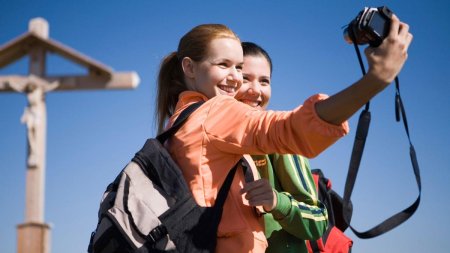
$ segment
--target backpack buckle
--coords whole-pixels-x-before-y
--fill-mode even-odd
[[[165,226],[161,225],[158,226],[152,230],[151,230],[147,236],[147,239],[153,243],[155,243],[165,236],[167,234],[167,230]]]

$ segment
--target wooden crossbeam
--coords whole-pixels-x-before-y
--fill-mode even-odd
[[[31,48],[42,47],[47,52],[58,54],[65,58],[85,67],[89,70],[89,74],[93,75],[111,77],[113,70],[109,67],[84,55],[69,47],[49,38],[43,38],[32,31],[30,31],[5,44],[0,47],[0,69],[29,54]]]
[[[52,91],[88,90],[107,89],[132,89],[137,87],[140,81],[136,72],[113,72],[111,78],[109,78],[102,76],[59,76],[41,77],[40,79],[44,80],[48,83],[58,82],[58,87]],[[0,76],[0,92],[17,92],[10,84],[28,82],[30,77],[29,76],[13,75],[6,76]]]

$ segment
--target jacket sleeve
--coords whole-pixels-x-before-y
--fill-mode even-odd
[[[304,104],[291,111],[263,111],[253,108],[230,97],[224,96],[217,96],[209,101],[208,113],[203,126],[207,139],[217,148],[223,152],[241,154],[260,154],[281,153],[300,154],[307,157],[314,157],[340,138],[348,133],[348,126],[347,121],[340,125],[336,125],[330,124],[320,119],[316,113],[315,108],[315,103],[320,100],[324,99],[328,96],[319,94],[308,98]]]
[[[316,240],[326,231],[328,219],[326,207],[318,200],[316,187],[311,174],[308,159],[297,155],[280,155],[276,154],[269,156],[274,172],[274,181],[277,181],[277,188],[277,205],[273,211],[271,212],[275,221],[277,221],[285,231],[303,240]]]

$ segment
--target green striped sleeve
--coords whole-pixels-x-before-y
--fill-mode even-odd
[[[268,179],[276,191],[277,195],[277,204],[274,210],[272,210],[270,218],[265,218],[266,224],[266,235],[270,236],[273,232],[281,229],[296,237],[300,240],[313,240],[319,238],[323,234],[326,229],[328,220],[327,211],[324,205],[318,200],[316,187],[311,173],[308,159],[298,155],[285,155],[273,154],[265,157],[267,163],[259,162],[262,166],[258,166],[261,176]],[[259,156],[258,160],[261,160],[261,156]]]

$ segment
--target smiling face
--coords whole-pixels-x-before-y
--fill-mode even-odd
[[[271,70],[270,65],[268,61],[264,56],[260,55],[248,55],[244,57],[243,73],[243,77],[244,81],[235,97],[237,100],[247,104],[253,107],[256,107],[261,109],[265,109],[269,102],[271,95]]]
[[[219,95],[225,95],[234,96],[241,85],[243,80],[242,74],[243,58],[243,53],[241,45],[238,40],[230,38],[218,38],[212,40],[209,44],[206,56],[201,61],[194,61],[188,57],[185,57],[182,62],[183,70],[185,74],[185,79],[188,89],[199,92],[210,98]]]

